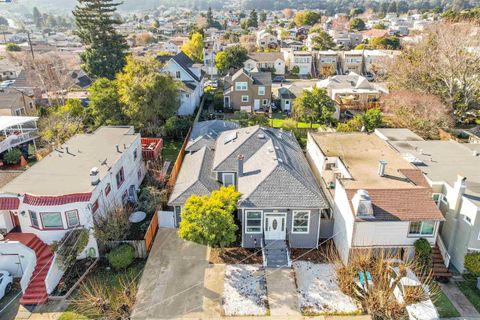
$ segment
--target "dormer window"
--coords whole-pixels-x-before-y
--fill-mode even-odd
[[[224,186],[228,186],[233,185],[235,186],[235,174],[233,173],[223,173],[222,176],[222,183]]]

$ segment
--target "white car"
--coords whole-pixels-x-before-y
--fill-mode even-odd
[[[12,288],[13,278],[12,276],[8,271],[0,270],[0,299],[2,299],[7,293],[11,291]]]
[[[396,286],[393,291],[395,297],[399,303],[404,303],[404,292],[408,290],[414,290],[419,289],[424,291],[427,297],[429,295],[429,288],[421,283],[415,274],[410,268],[406,268],[406,276],[402,277]],[[410,320],[431,320],[440,319],[436,308],[430,298],[426,299],[426,300],[416,303],[405,306]],[[390,268],[397,278],[400,274],[400,267],[390,267]],[[391,279],[391,283],[395,280]]]

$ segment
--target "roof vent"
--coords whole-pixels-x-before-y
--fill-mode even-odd
[[[100,181],[99,174],[98,176],[99,170],[97,167],[93,167],[92,169],[91,167],[90,173],[91,181],[91,185],[97,185]]]
[[[360,189],[356,192],[356,193],[352,199],[352,202],[355,213],[355,215],[360,216],[374,217],[373,216],[373,208],[371,199],[369,195],[368,191]]]
[[[265,134],[261,133],[260,135],[259,133],[257,137],[260,139],[265,139]]]

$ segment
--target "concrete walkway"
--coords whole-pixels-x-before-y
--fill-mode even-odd
[[[267,293],[270,311],[271,316],[301,316],[298,306],[298,300],[296,288],[294,280],[294,272],[291,268],[273,269],[267,269],[265,270],[266,275]]]
[[[473,305],[470,302],[459,289],[454,281],[451,281],[447,283],[439,283],[440,287],[458,311],[463,319],[468,318],[476,319],[480,319],[480,315]]]

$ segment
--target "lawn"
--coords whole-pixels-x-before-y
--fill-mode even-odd
[[[438,293],[433,299],[432,297],[432,302],[433,302],[437,310],[440,317],[441,318],[449,318],[460,317],[460,314],[452,303],[440,288],[439,289]]]
[[[166,140],[165,139],[162,153],[165,161],[170,161],[174,163],[180,150],[182,146],[183,142],[182,140]]]
[[[472,304],[476,309],[479,313],[480,311],[480,291],[476,287],[476,278],[472,276],[465,275],[464,277],[465,281],[461,282],[457,282],[457,284],[460,290]]]
[[[273,113],[272,118],[272,120],[270,120],[270,125],[271,125],[275,128],[281,128],[286,118],[287,120],[287,116],[281,113]],[[310,128],[310,124],[308,123],[299,121],[298,123],[297,121],[297,127],[300,128],[304,129],[308,129]],[[315,123],[311,125],[313,129],[317,129],[321,126],[317,123]]]

